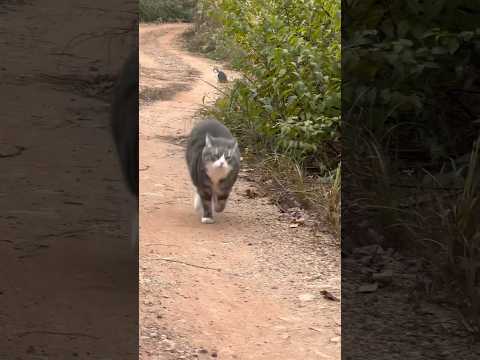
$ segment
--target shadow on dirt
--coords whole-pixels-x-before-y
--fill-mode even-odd
[[[164,101],[172,99],[178,92],[191,90],[190,84],[180,83],[176,83],[162,88],[150,87],[146,87],[140,90],[139,97],[141,103],[149,103],[157,101]]]

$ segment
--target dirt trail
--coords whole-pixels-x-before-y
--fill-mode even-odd
[[[59,360],[108,358],[122,360],[133,358],[136,344],[136,313],[138,307],[136,266],[128,239],[128,197],[121,176],[109,126],[109,102],[113,80],[125,59],[111,57],[128,54],[135,39],[125,36],[113,38],[100,37],[66,46],[88,30],[93,34],[102,34],[115,29],[122,29],[135,18],[137,3],[120,4],[107,0],[101,5],[109,9],[108,16],[93,1],[67,2],[45,1],[40,8],[35,1],[0,1],[0,52],[4,55],[0,61],[0,92],[2,96],[2,110],[0,116],[0,268],[0,359],[40,359]],[[85,24],[93,19],[96,23],[86,30]]]
[[[278,210],[265,198],[251,199],[244,195],[254,184],[248,181],[248,172],[243,172],[225,212],[218,217],[215,225],[202,225],[192,206],[193,194],[184,159],[183,137],[189,134],[194,116],[205,96],[207,102],[215,98],[216,90],[207,83],[215,84],[214,62],[191,54],[182,49],[180,36],[189,26],[184,24],[142,25],[140,29],[140,94],[154,94],[159,100],[142,103],[140,113],[140,331],[141,359],[188,359],[193,358],[246,359],[340,359],[340,302],[325,299],[320,292],[326,290],[340,297],[340,252],[328,234],[315,235],[306,227],[289,228],[290,223],[280,220]]]

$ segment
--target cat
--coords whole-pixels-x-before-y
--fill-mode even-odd
[[[194,204],[195,209],[202,213],[201,222],[205,224],[210,224],[214,223],[213,215],[214,211],[217,213],[223,212],[232,189],[237,179],[240,168],[240,153],[238,143],[231,133],[228,128],[216,120],[208,119],[199,123],[192,129],[186,151],[186,159],[189,172],[191,179],[196,190],[196,194]]]
[[[132,246],[136,245],[138,241],[138,216],[139,168],[139,104],[139,61],[138,51],[131,54],[124,65],[114,87],[111,111],[111,129],[121,168],[128,190],[136,201],[136,210],[133,215],[131,236]]]

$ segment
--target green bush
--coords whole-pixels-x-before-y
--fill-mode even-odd
[[[447,268],[458,275],[457,282],[463,287],[472,305],[474,318],[480,323],[480,296],[476,291],[480,283],[480,273],[478,265],[480,261],[480,226],[478,192],[480,185],[478,131],[480,85],[478,81],[480,50],[480,29],[477,10],[468,0],[394,0],[386,2],[344,0],[341,5],[344,16],[342,67],[344,79],[342,94],[345,127],[343,133],[343,160],[342,188],[347,189],[342,206],[353,208],[383,229],[388,240],[395,244],[408,246],[417,245],[426,250],[423,254],[438,268]],[[429,201],[419,201],[426,195],[430,197]],[[351,222],[360,223],[360,215]],[[403,171],[409,171],[412,175],[404,175]]]
[[[229,41],[238,49],[233,64],[245,77],[238,81],[228,99],[221,99],[217,105],[223,121],[231,124],[248,139],[260,143],[260,148],[270,151],[285,153],[300,161],[326,159],[323,155],[328,143],[333,144],[339,142],[340,110],[340,51],[340,0],[286,0],[280,1],[258,0],[249,1],[233,0],[200,0],[196,19],[202,19],[218,31],[213,33],[217,45]],[[335,168],[338,159],[332,157],[328,167]]]
[[[469,104],[460,98],[467,100],[469,91],[474,90],[473,77],[475,71],[472,65],[478,61],[480,53],[480,30],[476,13],[468,8],[470,2],[463,0],[449,1],[445,0],[429,1],[411,0],[407,1],[393,0],[379,7],[374,0],[360,1],[345,0],[343,5],[345,16],[342,65],[343,75],[346,79],[343,90],[344,108],[364,115],[356,119],[379,138],[387,134],[392,147],[399,145],[400,156],[415,149],[417,155],[427,160],[442,162],[451,157],[459,157],[469,151],[476,137],[475,124],[477,117],[468,110]],[[408,145],[403,141],[409,137]]]
[[[140,21],[145,22],[149,22],[186,21],[191,21],[193,14],[196,0],[139,0],[139,11]]]

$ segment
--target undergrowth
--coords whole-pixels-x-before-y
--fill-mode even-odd
[[[196,0],[139,0],[139,16],[141,22],[161,22],[184,21],[192,21]]]
[[[452,275],[466,296],[466,304],[471,310],[472,319],[480,325],[479,311],[480,263],[480,224],[478,200],[479,175],[478,162],[478,128],[480,87],[478,81],[480,50],[480,30],[476,16],[469,1],[393,1],[387,2],[344,0],[341,5],[344,16],[342,66],[342,74],[346,80],[342,89],[342,107],[347,125],[343,130],[342,211],[345,229],[354,229],[356,224],[367,220],[383,234],[385,245],[405,249],[413,249],[430,263],[439,273]],[[355,238],[354,230],[347,239]]]
[[[340,226],[340,190],[338,169],[340,162],[340,1],[332,0],[271,1],[267,0],[244,1],[236,0],[200,0],[196,9],[194,30],[187,37],[189,47],[216,59],[225,60],[243,76],[236,80],[206,113],[227,124],[238,139],[247,154],[255,154],[255,158],[269,174],[294,192],[306,206],[328,209],[331,222],[338,234]]]

